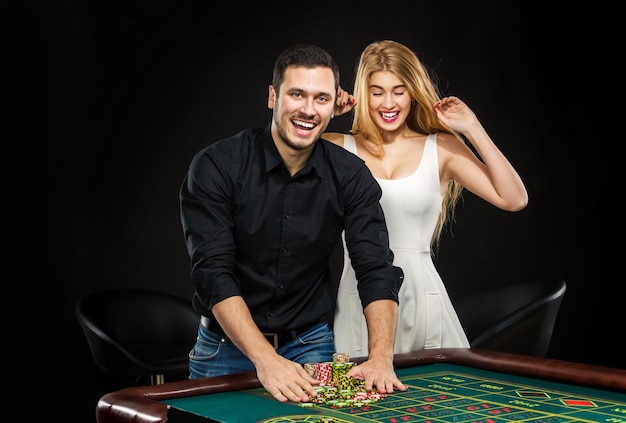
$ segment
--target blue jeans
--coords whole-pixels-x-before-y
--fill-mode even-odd
[[[193,379],[223,375],[255,370],[253,363],[231,342],[227,339],[222,343],[223,337],[210,331],[200,323],[198,331],[198,336],[195,344],[189,355],[189,364],[190,374],[189,379]],[[332,356],[335,351],[333,333],[326,322],[322,322],[301,334],[299,338],[278,348],[277,353],[290,360],[300,364],[332,361]]]

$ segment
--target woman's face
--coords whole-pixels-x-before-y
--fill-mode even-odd
[[[371,76],[369,85],[368,102],[368,108],[370,116],[379,127],[386,131],[394,131],[404,124],[411,108],[411,98],[406,87],[400,79],[393,73],[389,71],[376,71]]]

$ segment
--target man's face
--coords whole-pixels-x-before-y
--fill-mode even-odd
[[[325,67],[309,68],[291,66],[286,69],[283,82],[278,96],[272,85],[269,89],[268,107],[273,110],[273,124],[272,133],[274,137],[278,137],[285,145],[295,150],[303,150],[312,147],[326,129],[333,115],[336,92],[334,75],[331,69]]]

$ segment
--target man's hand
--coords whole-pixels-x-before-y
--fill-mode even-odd
[[[319,385],[320,381],[311,377],[300,364],[291,361],[279,355],[264,337],[254,322],[247,306],[242,297],[238,296],[233,296],[219,302],[213,306],[213,312],[223,330],[231,341],[252,361],[255,366],[259,380],[263,386],[273,397],[282,402],[290,400],[296,402],[307,402],[318,394],[313,385]]]
[[[276,354],[274,358],[265,361],[261,364],[257,365],[257,375],[264,388],[276,399],[281,402],[291,401],[296,402],[308,402],[318,394],[314,387],[319,385],[320,381],[310,376],[301,365]]]
[[[364,381],[364,386],[367,391],[375,390],[380,393],[391,393],[396,389],[404,392],[407,388],[396,376],[392,363],[386,360],[378,359],[370,359],[357,366],[353,367],[347,375]]]
[[[407,389],[396,376],[393,366],[393,349],[397,318],[398,303],[393,300],[374,300],[366,306],[364,310],[368,331],[369,356],[368,360],[350,370],[347,375],[364,381],[364,386],[367,391],[374,389],[381,393],[391,393],[395,388],[402,391]]]

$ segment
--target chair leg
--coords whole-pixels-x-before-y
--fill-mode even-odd
[[[154,374],[156,375],[151,375],[151,384],[154,385],[162,384],[165,382],[163,374]]]

